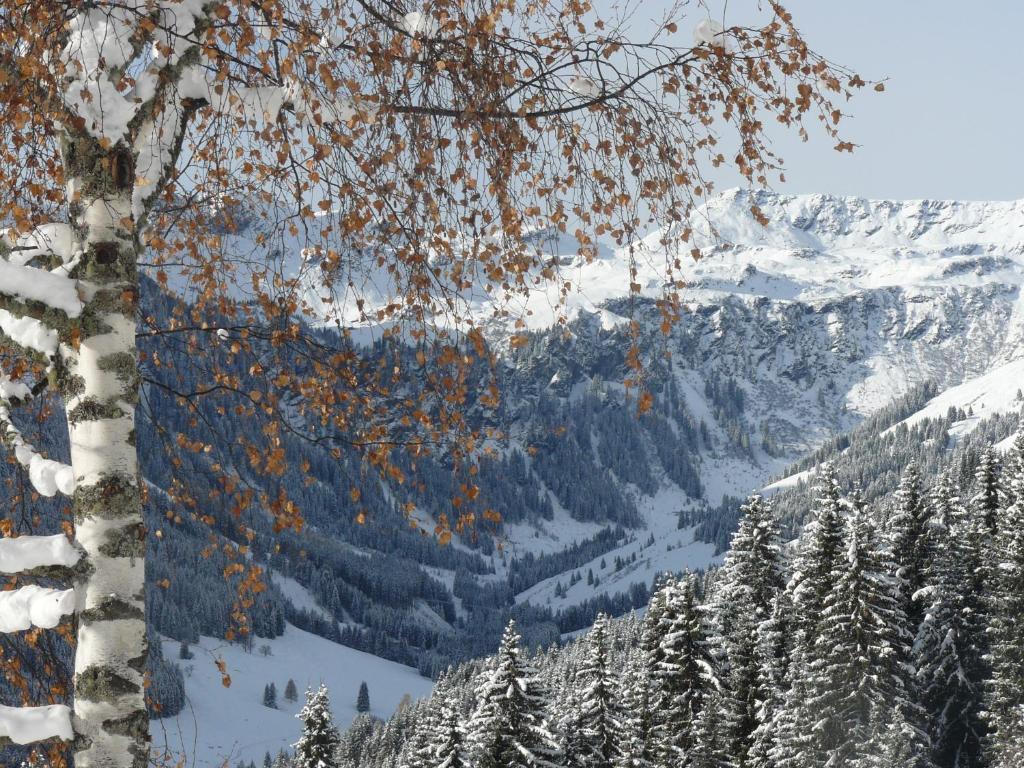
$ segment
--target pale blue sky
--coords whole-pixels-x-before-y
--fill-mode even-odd
[[[788,193],[822,192],[884,198],[1024,199],[1024,0],[789,0],[785,2],[811,46],[835,61],[850,66],[869,79],[888,77],[885,93],[864,92],[848,106],[854,117],[846,123],[847,138],[861,145],[853,155],[838,155],[820,136],[806,144],[780,135],[776,145],[787,162],[787,183],[775,188]],[[740,24],[756,0],[730,0],[725,22]],[[635,21],[661,16],[669,0],[642,0]],[[606,9],[614,0],[595,0]],[[723,179],[718,183],[735,184],[735,180]]]

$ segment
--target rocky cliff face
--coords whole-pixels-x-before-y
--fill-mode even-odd
[[[588,293],[571,296],[566,310],[574,319],[565,331],[545,330],[539,312],[532,317],[539,336],[526,352],[509,358],[524,389],[545,384],[553,396],[568,397],[595,377],[621,383],[629,313],[644,319],[646,356],[655,382],[674,378],[685,393],[685,408],[713,434],[724,427],[704,389],[708,381],[734,379],[744,396],[740,422],[751,437],[752,450],[744,458],[751,476],[772,471],[776,458],[799,455],[927,380],[945,390],[1024,355],[1024,203],[896,202],[729,192],[705,205],[697,237],[706,254],[700,262],[687,265],[686,313],[668,339],[661,339],[649,306],[624,298],[625,264],[611,254],[578,269],[575,284],[588,286]],[[656,257],[640,280],[649,299],[657,295]],[[711,490],[722,467],[713,460],[703,462],[702,478]],[[755,203],[771,220],[767,229],[756,223],[749,210]],[[759,450],[762,442],[772,447],[772,457]],[[659,235],[646,241],[652,255]]]

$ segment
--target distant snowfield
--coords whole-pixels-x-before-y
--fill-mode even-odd
[[[334,619],[328,612],[318,605],[309,591],[295,580],[276,571],[271,574],[271,581],[294,607],[301,610],[305,609],[328,620]]]
[[[555,610],[578,605],[600,594],[614,595],[627,592],[633,583],[650,586],[655,576],[661,573],[703,569],[721,562],[721,556],[716,556],[712,544],[694,540],[694,528],[678,529],[677,514],[683,501],[689,503],[686,494],[674,486],[665,486],[656,496],[639,500],[638,507],[645,520],[645,528],[632,532],[633,540],[576,568],[582,580],[569,587],[569,574],[565,573],[541,581],[516,596],[516,602],[550,607]],[[625,564],[620,571],[615,571],[615,558],[619,557],[624,563],[635,553],[637,562]],[[559,583],[566,589],[565,598],[558,597],[555,593]],[[593,571],[597,584],[588,584],[587,571]],[[646,544],[653,535],[654,544]]]
[[[1010,287],[1024,285],[1024,200],[987,202],[920,200],[894,201],[816,195],[792,195],[731,189],[704,202],[691,217],[692,240],[667,254],[662,230],[655,231],[631,249],[639,272],[630,276],[628,253],[598,240],[590,261],[580,256],[577,239],[557,232],[536,232],[532,246],[544,257],[555,256],[561,279],[522,295],[507,295],[480,275],[459,293],[474,321],[489,326],[497,310],[507,310],[511,318],[521,318],[529,330],[549,328],[561,318],[572,319],[582,314],[598,314],[605,329],[626,321],[602,306],[606,301],[628,295],[631,283],[637,283],[643,296],[659,297],[664,289],[666,265],[679,255],[686,303],[714,302],[723,295],[746,295],[780,301],[822,301],[864,291],[891,288],[923,290],[955,286],[979,286],[996,280]],[[306,260],[304,243],[278,229],[263,233],[258,247],[252,231],[226,238],[227,247],[243,255],[254,248],[277,247],[284,256],[280,274],[301,281],[306,301],[330,324],[337,320],[350,327],[356,339],[369,343],[387,328],[374,319],[376,310],[404,296],[404,285],[375,262],[352,258],[341,295],[324,296],[316,257]],[[244,299],[250,276],[241,270],[226,288]],[[771,221],[767,229],[757,222],[750,209],[755,203]],[[694,244],[702,250],[703,259],[696,263],[687,255]],[[574,286],[564,300],[560,293],[563,280]],[[345,243],[333,242],[321,246],[345,249]],[[326,220],[339,214],[327,211],[318,217]],[[436,319],[447,327],[446,313]]]
[[[945,390],[930,401],[920,410],[901,423],[910,427],[927,418],[937,418],[945,415],[952,406],[974,413],[968,419],[958,422],[950,431],[951,436],[965,435],[975,428],[980,421],[997,414],[1006,413],[1024,408],[1024,401],[1017,395],[1024,390],[1024,359],[1018,359],[993,369],[987,373]]]
[[[950,408],[959,408],[971,414],[967,418],[954,423],[948,431],[949,436],[955,440],[972,432],[982,421],[996,415],[1024,410],[1024,399],[1018,396],[1018,392],[1024,392],[1024,359],[1019,359],[997,367],[986,373],[943,391],[912,415],[881,433],[889,434],[901,425],[912,427],[927,419],[936,419],[945,416]],[[763,487],[759,493],[770,496],[783,490],[812,482],[817,466],[786,477]],[[996,451],[1006,452],[1012,445],[1014,440],[1012,436],[993,446]]]
[[[179,662],[186,674],[187,705],[177,717],[151,721],[154,750],[166,750],[176,759],[184,756],[186,768],[217,768],[225,764],[232,768],[241,760],[253,760],[259,765],[268,749],[274,756],[281,747],[289,750],[300,734],[301,724],[295,716],[303,704],[305,688],[326,682],[331,694],[332,708],[338,727],[344,730],[356,714],[355,703],[360,681],[368,682],[373,715],[385,718],[392,714],[407,694],[412,700],[430,695],[433,683],[411,668],[348,648],[288,625],[284,635],[273,640],[255,639],[251,654],[222,640],[204,637],[199,645],[191,647],[195,657],[192,661],[178,661],[179,642],[164,641],[164,656]],[[271,682],[276,685],[279,710],[262,707],[263,687]],[[291,703],[284,700],[284,689],[290,677],[299,689],[299,702]],[[224,687],[214,662],[222,658],[231,678],[231,687]],[[262,645],[270,646],[271,655],[265,657],[259,650]]]
[[[705,254],[699,263],[683,257],[684,302],[700,304],[717,302],[723,295],[746,295],[778,301],[821,302],[865,291],[893,288],[924,291],[954,287],[975,287],[995,282],[1019,288],[1024,282],[1024,202],[879,201],[818,195],[791,196],[734,189],[709,200],[694,215],[694,242]],[[625,255],[606,247],[589,263],[572,256],[577,246],[573,238],[552,238],[544,244],[560,257],[562,276],[575,286],[562,309],[558,307],[559,285],[538,289],[518,307],[529,329],[552,326],[561,312],[572,318],[579,314],[601,312],[603,302],[626,295],[630,282],[639,283],[643,295],[657,297],[663,291],[666,255],[660,230],[644,240],[637,254],[638,276],[629,279]],[[749,211],[755,202],[772,221],[768,228],[761,226]],[[495,302],[477,299],[476,311],[482,316]],[[872,403],[871,411],[889,401]]]

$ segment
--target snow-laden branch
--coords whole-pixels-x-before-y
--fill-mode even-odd
[[[136,178],[132,196],[132,212],[136,222],[142,222],[153,201],[163,188],[173,171],[184,133],[188,112],[182,98],[169,98],[162,108],[154,110],[152,115],[143,122],[134,141],[134,148],[136,155]]]
[[[48,629],[56,627],[64,616],[74,614],[75,606],[74,589],[62,590],[34,585],[27,585],[8,591],[0,591],[0,633],[10,633],[29,630],[33,627]]]
[[[5,401],[23,401],[31,398],[31,390],[28,385],[21,381],[15,381],[11,379],[5,374],[0,373],[0,400]]]
[[[70,318],[79,317],[84,304],[79,297],[76,282],[65,275],[33,267],[13,263],[0,257],[0,295],[5,295],[21,302],[33,302],[61,312]]]
[[[33,259],[39,256],[55,256],[64,268],[58,274],[66,273],[67,269],[80,255],[80,250],[72,227],[67,223],[44,223],[25,234],[15,236],[10,229],[4,235],[4,240],[9,244],[11,251],[7,259],[10,263],[17,265],[27,265]]]
[[[12,382],[4,376],[0,384],[0,441],[13,448],[17,461],[28,471],[30,481],[37,492],[46,497],[52,497],[58,493],[69,496],[73,494],[76,485],[72,466],[45,458],[26,440],[11,418],[9,408],[11,399],[25,399],[27,388],[19,382]]]
[[[52,360],[58,350],[59,342],[59,333],[40,321],[29,317],[20,317],[0,308],[0,341],[9,341],[24,350],[37,355],[44,360]]]
[[[67,538],[63,533],[49,536],[23,536],[16,538],[0,538],[0,573],[13,574],[45,567],[73,567],[79,560],[82,554]]]
[[[7,739],[16,744],[28,744],[51,739],[70,741],[74,738],[70,709],[63,705],[55,705],[20,708],[0,705],[0,739]]]
[[[129,136],[129,129],[146,102],[156,93],[163,68],[176,64],[183,53],[198,42],[195,38],[198,22],[207,14],[208,0],[180,0],[149,5],[152,49],[145,52],[139,48],[139,24],[146,4],[96,4],[77,14],[70,22],[68,41],[61,55],[71,77],[64,96],[67,109],[84,120],[84,127],[94,136],[115,143]],[[135,88],[127,91],[119,88],[122,76],[144,53],[156,62],[137,74]]]
[[[11,417],[11,408],[32,398],[33,391],[25,381],[13,380],[0,372],[0,441],[13,449],[16,459],[28,472],[31,484],[42,496],[51,497],[59,493],[71,496],[75,487],[74,473],[70,466],[44,457],[26,440]],[[69,317],[77,317],[82,309],[75,282],[66,276],[23,265],[15,264],[0,258],[0,294],[58,309]],[[51,366],[58,352],[59,336],[58,331],[36,318],[17,315],[5,309],[0,309],[0,341],[15,345],[17,351],[35,358]],[[37,239],[16,253],[26,261],[39,253],[52,254],[51,241]]]

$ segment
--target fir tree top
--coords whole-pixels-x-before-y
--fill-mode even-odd
[[[315,692],[310,689],[306,691],[306,703],[296,717],[303,722],[303,730],[301,738],[295,745],[295,768],[338,768],[338,750],[340,743],[340,734],[333,721],[327,687],[322,682]]]

